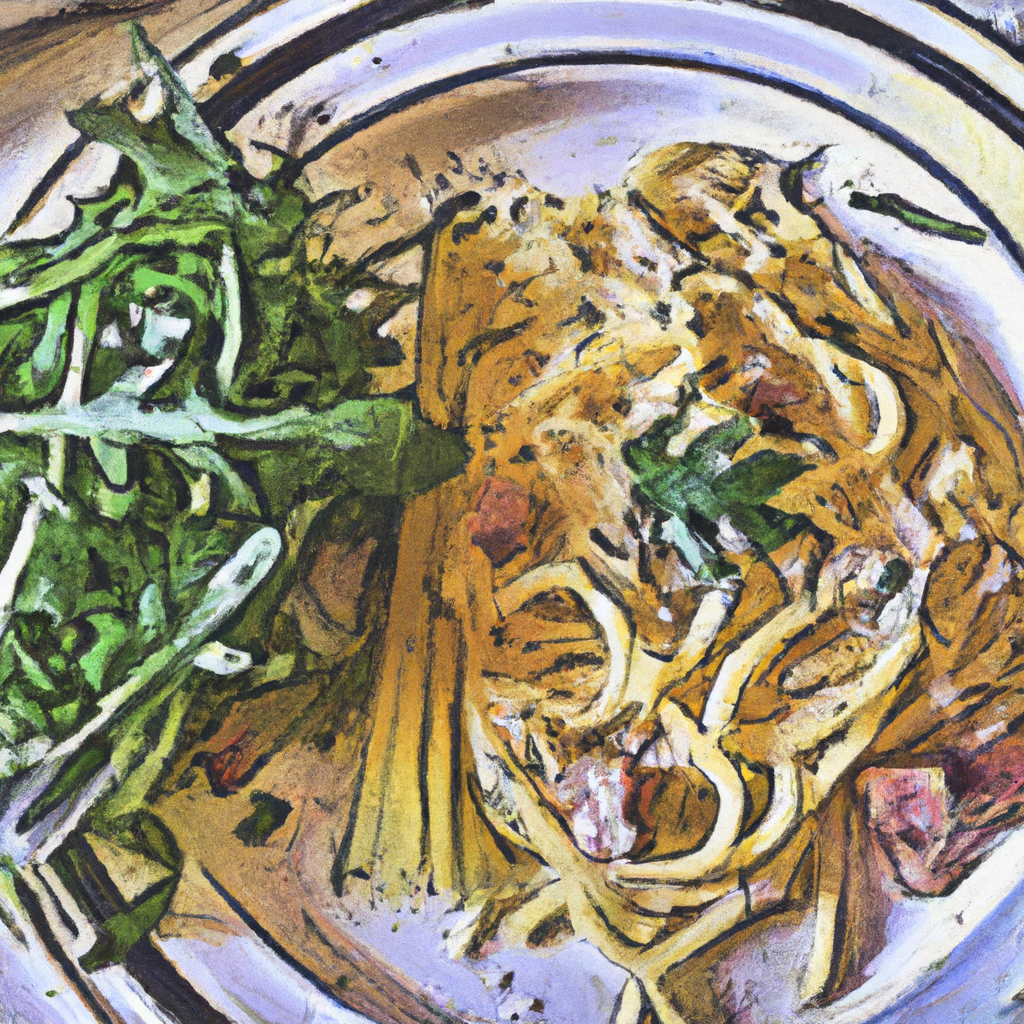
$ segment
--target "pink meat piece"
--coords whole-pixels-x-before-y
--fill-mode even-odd
[[[501,564],[514,554],[525,541],[525,527],[530,509],[529,494],[523,487],[513,481],[498,476],[486,479],[478,494],[474,512],[470,522],[470,530],[473,542],[482,549],[492,563]]]
[[[935,865],[946,844],[950,832],[949,800],[944,771],[940,768],[876,769],[866,769],[861,778],[866,800],[868,822],[903,884],[911,891],[922,894],[937,894],[948,887],[950,879],[946,871],[936,871]]]

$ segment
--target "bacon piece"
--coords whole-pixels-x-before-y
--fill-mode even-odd
[[[945,871],[935,869],[935,863],[947,842],[950,826],[947,808],[948,796],[944,772],[941,768],[915,768],[911,769],[867,769],[862,776],[867,804],[868,820],[880,844],[895,868],[901,881],[910,891],[924,895],[938,895],[948,887],[951,880]]]
[[[529,494],[522,486],[506,478],[492,477],[486,480],[478,493],[474,513],[470,521],[470,530],[473,542],[482,549],[493,564],[501,564],[513,555],[526,540],[525,528],[530,508]]]

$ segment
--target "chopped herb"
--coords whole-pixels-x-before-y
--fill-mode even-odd
[[[250,800],[254,807],[253,812],[239,823],[233,833],[248,847],[262,847],[276,830],[283,826],[292,810],[292,805],[287,801],[266,793],[257,791],[251,795]]]
[[[810,171],[819,170],[822,166],[822,156],[828,147],[821,146],[805,158],[788,165],[783,170],[780,177],[780,188],[786,200],[799,210],[806,210],[809,205],[805,202],[803,189],[804,181],[804,175]]]
[[[903,590],[910,581],[912,574],[911,568],[903,559],[893,558],[884,567],[877,584],[877,589],[883,593],[896,594]]]
[[[979,228],[946,219],[925,210],[892,193],[884,193],[873,196],[854,190],[849,197],[849,204],[853,209],[865,210],[896,219],[909,226],[926,233],[954,239],[971,244],[983,244],[987,237],[987,232]]]

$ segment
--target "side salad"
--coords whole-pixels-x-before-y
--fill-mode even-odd
[[[192,693],[213,675],[237,674],[257,659],[268,602],[251,602],[294,564],[294,546],[282,543],[290,517],[342,493],[399,499],[433,486],[462,468],[466,453],[460,439],[423,423],[410,400],[368,395],[369,368],[394,362],[396,355],[378,330],[417,290],[372,279],[373,302],[348,301],[369,283],[367,264],[324,263],[308,254],[306,224],[315,206],[294,183],[294,168],[282,153],[267,178],[253,178],[231,146],[210,132],[180,78],[137,25],[132,34],[136,78],[123,96],[94,100],[68,116],[86,138],[115,147],[122,155],[114,178],[99,196],[77,201],[73,225],[57,238],[0,245],[0,852],[19,866],[54,851],[86,813],[137,814],[175,745]]]

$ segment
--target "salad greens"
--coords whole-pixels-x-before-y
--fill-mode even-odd
[[[801,457],[763,450],[734,462],[733,458],[755,431],[747,417],[739,416],[708,427],[697,434],[678,458],[668,452],[670,442],[683,430],[684,420],[681,416],[665,416],[656,421],[643,436],[624,445],[623,452],[642,502],[657,512],[663,538],[674,546],[700,580],[717,581],[738,573],[737,567],[725,559],[718,539],[723,518],[752,545],[770,553],[808,527],[804,517],[785,514],[767,503],[787,484],[812,467]]]
[[[125,96],[92,101],[68,117],[87,138],[113,146],[123,155],[113,179],[100,196],[78,201],[74,224],[56,239],[0,244],[0,772],[1,852],[21,863],[52,850],[101,795],[122,816],[135,813],[173,748],[191,696],[209,673],[230,674],[247,668],[262,652],[234,650],[215,640],[282,571],[282,536],[297,507],[317,509],[339,494],[400,498],[430,488],[462,468],[466,452],[461,440],[424,424],[409,401],[367,395],[368,369],[395,356],[376,330],[417,291],[371,278],[363,265],[325,264],[307,257],[306,223],[313,205],[289,179],[284,157],[262,181],[247,173],[237,153],[210,132],[180,78],[136,25],[132,41],[137,77]],[[122,920],[105,940],[104,957],[152,917],[153,907]],[[370,305],[347,304],[355,291],[371,288]]]

